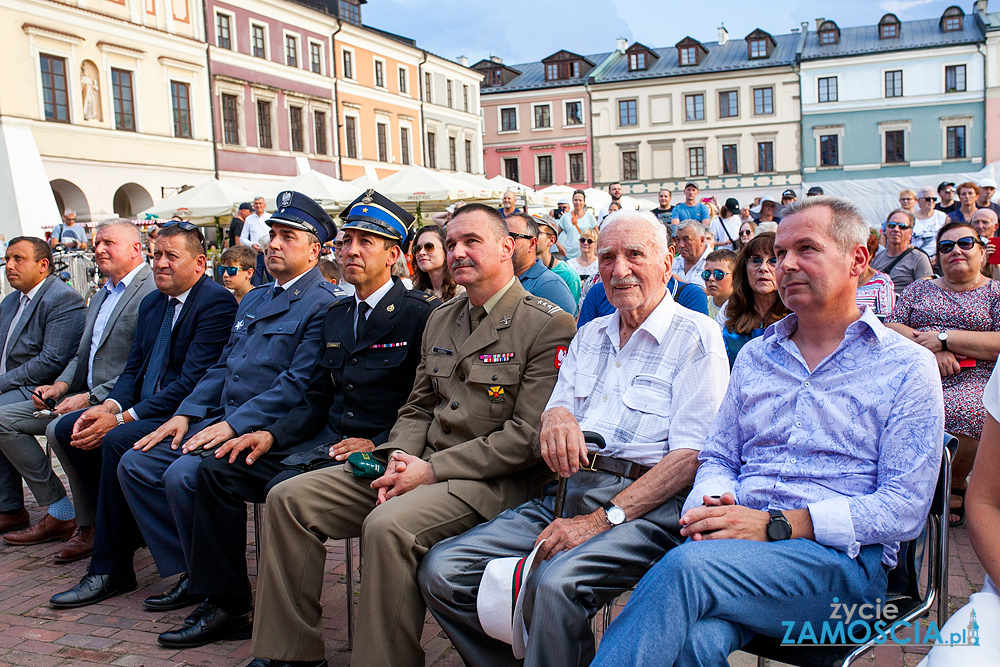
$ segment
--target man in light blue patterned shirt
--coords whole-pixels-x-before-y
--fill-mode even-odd
[[[792,313],[742,349],[733,368],[729,388],[699,458],[701,464],[680,520],[688,542],[669,552],[643,579],[623,612],[605,635],[594,666],[720,664],[757,634],[783,638],[787,627],[781,621],[810,622],[816,627],[829,620],[833,600],[850,606],[885,599],[888,570],[895,566],[898,543],[918,536],[933,498],[941,457],[944,417],[940,379],[933,355],[880,324],[871,311],[859,312],[855,302],[856,281],[866,265],[868,227],[853,203],[832,197],[812,197],[788,207],[775,241],[779,294]]]

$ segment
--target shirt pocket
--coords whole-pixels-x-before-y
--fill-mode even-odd
[[[670,417],[670,408],[672,401],[672,385],[659,377],[651,375],[637,375],[623,394],[622,399],[626,407],[634,411],[666,418]]]
[[[257,343],[256,356],[259,361],[267,363],[281,363],[286,364],[290,362],[298,341],[296,335],[298,322],[294,320],[279,320],[264,324]]]
[[[469,381],[472,394],[468,406],[470,414],[495,420],[507,419],[512,415],[517,393],[516,389],[521,382],[521,371],[519,362],[490,364],[473,363],[469,371]]]
[[[448,380],[453,374],[458,361],[454,357],[431,355],[426,358],[425,365],[426,373],[430,376],[433,389],[440,399],[445,398],[442,392],[442,390]]]
[[[403,347],[373,350],[369,350],[366,361],[366,369],[373,370],[395,368],[403,364],[407,357],[407,346],[401,346]]]
[[[592,395],[597,381],[597,376],[585,373],[577,372],[574,378],[573,384],[574,398],[579,399],[585,399]]]

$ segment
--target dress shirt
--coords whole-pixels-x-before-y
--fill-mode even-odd
[[[311,267],[283,284],[275,280],[274,287],[281,287],[285,291],[289,290],[292,286],[302,278],[311,268]]]
[[[11,335],[22,316],[23,312],[27,307],[28,303],[35,297],[45,281],[43,279],[30,290],[27,294],[22,293],[19,299],[19,305],[17,310],[8,330],[2,353],[0,353],[0,375],[7,373],[6,361],[7,363],[8,350],[12,342]]]
[[[604,437],[607,445],[600,454],[651,466],[659,462],[669,451],[683,448],[700,450],[725,392],[728,379],[728,362],[719,328],[706,316],[678,306],[667,293],[654,310],[632,335],[624,347],[620,347],[620,316],[618,312],[597,319],[576,334],[561,365],[557,382],[546,408],[565,407],[575,416],[582,430],[596,431]]]
[[[839,347],[810,371],[791,337],[798,323],[794,313],[767,328],[762,336],[747,343],[734,365],[728,390],[699,457],[701,463],[684,511],[702,504],[703,496],[733,493],[737,503],[756,509],[809,509],[816,541],[857,558],[861,545],[883,544],[882,563],[894,567],[899,542],[917,537],[924,523],[937,481],[943,443],[944,411],[940,376],[934,354],[882,325],[869,308],[849,326]]]
[[[95,355],[111,315],[122,296],[138,273],[146,264],[140,263],[114,286],[111,285],[111,279],[107,281],[102,289],[107,290],[107,295],[102,303],[93,327],[89,353],[87,383],[89,389],[93,389],[93,363]]]
[[[251,213],[246,219],[240,234],[240,244],[250,247],[258,242],[259,236],[270,233],[265,222],[271,217],[267,212],[260,216],[255,213]]]
[[[683,258],[679,258],[675,261],[673,274],[677,279],[700,286],[703,290],[706,286],[700,274],[704,271],[707,257],[712,251],[712,248],[707,246],[699,259],[689,268],[683,271],[682,266]]]
[[[391,277],[386,283],[371,294],[364,300],[358,299],[357,294],[355,293],[354,328],[357,332],[358,315],[359,311],[358,307],[362,301],[368,304],[369,308],[365,316],[366,322],[370,317],[372,312],[381,300],[391,289],[393,285]]]

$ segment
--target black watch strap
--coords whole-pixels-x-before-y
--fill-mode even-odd
[[[766,528],[766,536],[769,541],[776,541],[785,540],[791,538],[792,531],[790,524],[781,510],[769,510],[770,519]]]

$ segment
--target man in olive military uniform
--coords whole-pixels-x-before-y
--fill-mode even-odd
[[[414,217],[370,189],[353,205],[343,215],[344,244],[341,251],[343,276],[356,288],[356,294],[337,300],[324,317],[321,353],[317,360],[321,373],[303,402],[273,423],[225,443],[198,466],[191,572],[206,574],[195,591],[200,596],[238,595],[248,600],[252,593],[246,565],[246,523],[240,520],[247,502],[264,502],[268,483],[277,475],[283,479],[302,471],[341,463],[351,452],[368,452],[387,441],[398,410],[407,400],[420,359],[421,337],[429,315],[441,302],[435,297],[416,290],[408,290],[390,272],[402,252],[401,244]],[[351,215],[367,207],[384,209],[388,222],[384,225],[372,224],[367,215]]]
[[[167,611],[185,606],[199,599],[206,601],[179,626],[159,635],[161,645],[178,648],[196,647],[223,638],[247,637],[252,627],[252,601],[248,593],[230,589],[217,593],[213,568],[192,567],[198,549],[215,549],[229,534],[220,528],[206,536],[196,531],[201,521],[211,521],[228,531],[246,529],[246,506],[198,506],[197,473],[207,451],[231,439],[272,424],[302,402],[309,387],[318,379],[323,323],[327,311],[344,293],[323,279],[317,266],[322,244],[334,238],[337,230],[331,218],[311,197],[286,190],[278,195],[278,211],[266,221],[271,230],[266,263],[276,282],[250,291],[240,304],[228,342],[215,366],[210,367],[168,422],[140,440],[122,458],[118,471],[124,495],[138,519],[138,524],[163,577],[187,572],[171,592],[145,600],[146,609]]]
[[[388,467],[374,482],[354,475],[355,466],[337,466],[302,474],[275,486],[268,495],[253,642],[254,666],[325,665],[320,603],[325,559],[324,539],[362,536],[365,568],[352,661],[353,666],[424,665],[424,654],[419,642],[426,611],[415,577],[421,556],[438,541],[456,535],[538,494],[545,478],[531,444],[541,411],[554,386],[560,361],[576,329],[572,315],[527,293],[514,276],[511,259],[514,245],[502,217],[489,207],[473,203],[460,209],[447,225],[447,259],[452,275],[467,291],[434,311],[426,324],[414,387],[387,440],[372,453]]]

